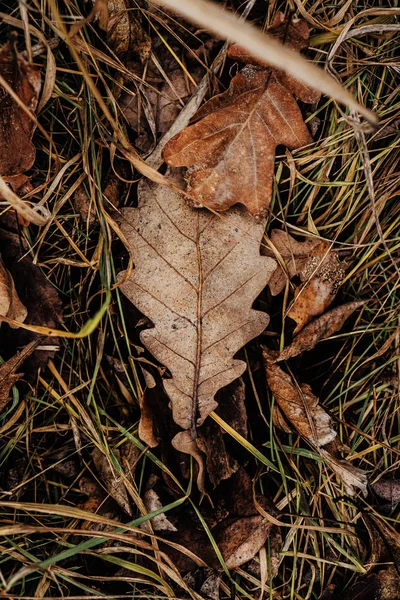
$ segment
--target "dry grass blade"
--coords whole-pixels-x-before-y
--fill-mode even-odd
[[[155,0],[157,4],[173,9],[190,20],[213,32],[218,36],[223,36],[227,39],[234,40],[259,59],[287,72],[307,85],[320,92],[325,94],[357,111],[373,124],[377,124],[378,118],[373,112],[358,103],[351,94],[329,75],[291,50],[284,47],[275,40],[259,31],[254,27],[247,23],[240,22],[238,18],[208,0],[188,0],[183,3],[179,0]]]

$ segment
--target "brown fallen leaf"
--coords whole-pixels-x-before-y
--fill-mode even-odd
[[[232,79],[228,90],[208,101],[195,115],[196,123],[188,127],[171,139],[165,147],[163,154],[165,162],[170,165],[190,167],[188,174],[188,191],[192,194],[194,206],[204,206],[217,210],[225,210],[238,203],[243,203],[254,216],[264,215],[269,206],[272,192],[276,146],[281,144],[293,149],[309,144],[312,140],[293,95],[297,95],[304,102],[317,101],[320,95],[293,78],[276,69],[269,67],[261,69],[248,65]],[[285,41],[286,45],[298,51],[307,47],[309,34],[305,20],[284,22],[279,13],[270,32]],[[235,58],[239,57],[235,45],[231,51]],[[247,54],[244,59],[254,63]]]
[[[268,284],[272,295],[274,296],[280,293],[284,289],[287,280],[302,272],[309,258],[310,253],[321,243],[319,239],[313,238],[306,239],[304,242],[299,242],[285,231],[275,229],[271,231],[270,241],[275,248],[280,260],[283,261],[285,269],[279,263]],[[264,251],[265,255],[274,258],[279,258],[272,250],[268,249]]]
[[[138,19],[134,16],[134,12],[128,0],[108,0],[108,21],[106,29],[107,31],[107,43],[117,56],[121,59],[126,59],[128,55],[136,52],[143,63],[149,58],[151,51],[151,40],[144,30]]]
[[[164,387],[171,400],[174,421],[182,428],[195,430],[216,407],[215,395],[217,391],[239,377],[246,368],[245,362],[232,358],[236,352],[265,329],[269,316],[250,307],[267,283],[276,263],[272,259],[260,256],[259,247],[265,223],[256,223],[244,209],[235,208],[222,218],[205,211],[197,211],[188,206],[182,197],[169,188],[144,181],[139,186],[139,208],[122,210],[121,229],[131,245],[136,267],[132,276],[120,286],[124,294],[154,323],[154,327],[141,332],[141,340],[151,353],[171,371],[172,379],[164,379]],[[170,175],[178,184],[181,180],[176,173]]]
[[[268,384],[282,412],[299,433],[317,447],[324,446],[330,442],[336,437],[336,433],[332,427],[331,418],[319,404],[318,398],[313,394],[309,385],[305,384],[296,385],[291,377],[275,364],[266,362],[266,375]]]
[[[330,305],[333,301],[340,285],[345,275],[345,270],[343,264],[336,253],[329,250],[326,242],[322,242],[312,250],[307,261],[300,274],[301,279],[304,283],[296,288],[294,300],[285,315],[296,321],[297,325],[294,331],[296,335],[305,325],[324,312]]]
[[[115,470],[111,466],[110,462],[104,454],[96,447],[91,454],[95,466],[100,476],[102,482],[110,495],[127,514],[132,515],[132,511],[127,491],[122,478],[118,477]],[[120,454],[118,450],[114,449],[113,452],[118,460],[120,459]]]
[[[302,330],[294,339],[290,345],[282,351],[277,359],[277,362],[291,358],[305,351],[311,350],[318,342],[330,336],[337,331],[340,330],[344,323],[356,309],[365,304],[365,301],[356,301],[342,305],[331,310],[318,317],[306,326]]]
[[[1,101],[0,106],[0,175],[7,178],[21,174],[31,168],[35,159],[35,147],[32,142],[32,137],[36,126],[34,122],[6,91],[0,86]],[[37,106],[41,85],[40,71],[34,66],[28,63],[17,50],[15,42],[9,42],[0,49],[0,74],[18,96],[28,110],[34,112]]]
[[[332,427],[330,417],[320,405],[308,384],[298,384],[278,366],[271,362],[268,351],[263,351],[265,363],[267,382],[276,400],[281,412],[278,418],[285,416],[294,429],[316,449],[325,462],[333,470],[344,485],[346,494],[354,497],[356,488],[360,489],[363,495],[367,496],[367,486],[368,480],[365,471],[354,466],[351,462],[339,458],[337,450],[336,433]]]
[[[215,539],[229,569],[237,568],[252,559],[264,545],[268,537],[272,524],[259,515],[256,515],[235,520],[231,523],[225,525],[221,531],[216,532]]]
[[[23,349],[10,359],[1,365],[0,366],[0,411],[3,410],[9,398],[11,388],[24,374],[15,372],[21,367],[23,363],[32,353],[37,345],[36,340],[27,345]]]
[[[3,316],[22,322],[24,321],[28,313],[26,308],[19,299],[15,286],[14,281],[10,273],[6,268],[3,261],[0,256],[0,323],[2,315]]]

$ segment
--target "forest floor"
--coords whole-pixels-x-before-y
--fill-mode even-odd
[[[160,158],[159,143],[194,96],[200,104],[226,90],[243,65],[225,50],[224,40],[167,9],[139,0],[107,0],[97,2],[28,0],[1,4],[0,33],[10,52],[1,51],[1,105],[0,174],[25,204],[20,210],[1,187],[0,220],[0,307],[3,320],[0,335],[0,596],[7,598],[154,598],[390,600],[400,598],[400,541],[398,524],[400,495],[400,295],[400,177],[399,10],[390,2],[255,1],[218,3],[265,31],[281,16],[285,23],[302,19],[310,32],[306,59],[329,71],[361,104],[379,115],[377,127],[360,126],[355,114],[325,95],[306,100],[293,88],[310,143],[297,149],[278,142],[270,198],[261,219],[254,221],[257,260],[276,265],[281,277],[273,290],[269,273],[247,304],[270,316],[267,326],[248,335],[237,355],[247,369],[216,388],[219,406],[209,407],[204,425],[188,422],[185,454],[176,406],[172,417],[167,381],[182,368],[154,356],[143,334],[155,321],[156,308],[138,301],[138,293],[120,283],[141,267],[152,278],[149,265],[140,264],[131,239],[135,209],[149,196],[143,184],[143,161],[168,178],[171,173]],[[322,309],[294,320],[314,323],[296,354],[278,356],[293,340],[295,295],[310,283],[303,268],[318,245],[341,274]],[[177,194],[171,190],[158,228],[170,222],[168,207],[217,219],[254,219],[242,206],[222,213],[178,206]],[[153,272],[159,299],[169,300],[169,278],[160,265]],[[355,301],[335,326],[312,318]],[[33,120],[8,95],[10,87],[32,111]],[[225,238],[207,240],[215,253]],[[227,285],[230,274],[225,270],[219,281]],[[176,254],[182,246],[175,240],[170,244]]]

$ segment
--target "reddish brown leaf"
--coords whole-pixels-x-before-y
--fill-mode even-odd
[[[305,351],[311,350],[318,342],[330,336],[341,328],[345,322],[357,308],[365,304],[363,301],[346,303],[323,314],[304,327],[300,333],[296,336],[291,344],[280,353],[277,362],[291,358]]]
[[[296,335],[304,326],[326,310],[334,300],[339,286],[345,275],[345,270],[341,261],[336,253],[329,250],[326,242],[322,242],[312,250],[308,259],[304,267],[301,272],[301,279],[304,283],[295,289],[295,297],[286,315],[296,321],[297,325],[294,331]]]
[[[31,168],[35,158],[35,147],[32,142],[32,136],[36,126],[33,121],[26,113],[2,87],[0,87],[0,176],[10,177],[20,174]],[[35,111],[41,87],[41,81],[40,74],[37,68],[30,64],[17,52],[15,44],[9,42],[0,49],[0,74],[15,92],[27,108],[31,111]]]
[[[265,214],[271,199],[276,146],[282,144],[294,150],[312,141],[293,94],[306,102],[317,99],[315,93],[284,73],[272,68],[257,69],[248,65],[233,78],[227,91],[213,98],[200,109],[195,117],[197,122],[176,135],[164,148],[164,159],[169,165],[191,167],[188,176],[188,188],[196,206],[204,206],[217,210],[225,210],[237,203],[245,204],[249,211],[256,216]],[[281,21],[273,29],[274,34],[288,41],[293,47],[293,39],[297,49],[306,48],[308,41],[308,29],[303,21],[286,23]]]

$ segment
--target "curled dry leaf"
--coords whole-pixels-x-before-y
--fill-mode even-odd
[[[199,449],[195,441],[192,437],[190,432],[186,430],[187,431],[182,431],[175,435],[172,441],[173,447],[178,451],[191,455],[196,460],[198,467],[197,482],[197,486],[200,491],[204,493],[205,491],[205,475],[204,456]]]
[[[115,470],[112,468],[110,463],[106,456],[96,447],[91,454],[95,466],[100,476],[102,482],[110,495],[127,514],[132,515],[132,510],[126,488],[121,477],[117,477]],[[120,455],[119,451],[114,449],[113,452],[117,459],[120,459]]]
[[[304,327],[300,333],[296,336],[291,344],[280,353],[277,362],[291,358],[305,351],[311,350],[318,342],[330,336],[341,328],[345,322],[357,308],[364,305],[364,301],[355,301],[337,307],[323,314]]]
[[[284,289],[287,279],[290,279],[302,272],[309,258],[311,252],[320,244],[320,240],[313,238],[306,239],[304,242],[299,242],[285,231],[274,229],[271,233],[270,240],[276,251],[276,253],[269,249],[265,251],[265,255],[277,258],[284,263],[284,270],[279,263],[268,284],[272,295],[274,296],[280,293]]]
[[[2,411],[8,401],[11,387],[24,375],[16,372],[27,358],[32,354],[38,342],[31,342],[13,357],[1,365],[0,366],[0,411]]]
[[[157,493],[154,488],[154,486],[158,480],[158,476],[150,476],[146,491],[143,497],[143,501],[148,514],[162,508],[163,506]],[[154,531],[161,531],[165,532],[167,531],[176,532],[178,530],[168,518],[165,513],[161,513],[151,519],[151,523]]]
[[[264,215],[271,201],[276,147],[281,144],[293,149],[309,144],[312,140],[293,95],[297,95],[304,102],[315,102],[320,95],[281,71],[268,67],[260,69],[248,65],[232,79],[228,90],[208,101],[195,116],[197,122],[183,130],[168,142],[163,151],[164,160],[170,165],[191,167],[188,173],[188,189],[196,206],[204,206],[217,210],[225,210],[238,203],[244,204],[254,216]],[[271,33],[285,42],[287,46],[298,51],[308,46],[309,31],[305,21],[284,22],[280,13],[274,22]],[[238,53],[234,47],[234,57],[238,58]],[[252,57],[245,55],[246,62]]]
[[[336,253],[329,250],[329,244],[322,242],[312,250],[306,263],[300,274],[303,284],[296,288],[295,293],[295,297],[286,315],[296,321],[297,325],[294,331],[296,335],[305,325],[324,312],[328,308],[335,298],[337,291],[345,275],[345,270],[342,262]]]
[[[0,86],[1,101],[0,106],[0,175],[8,178],[22,173],[31,168],[35,159],[35,147],[32,142],[32,137],[36,126],[34,122],[6,91]],[[39,70],[28,62],[17,52],[15,43],[9,42],[0,49],[0,74],[15,92],[26,107],[32,112],[36,109],[41,86],[41,79]]]
[[[6,268],[2,259],[0,257],[0,323],[2,315],[8,318],[22,322],[24,321],[28,313],[26,308],[19,299],[15,286],[14,281],[10,273]]]
[[[132,276],[120,286],[124,294],[154,323],[154,327],[141,333],[141,340],[150,352],[171,371],[172,379],[164,379],[164,387],[171,400],[174,421],[184,429],[194,429],[202,424],[210,412],[216,408],[215,393],[237,378],[244,372],[246,365],[242,360],[233,359],[233,355],[249,341],[263,332],[269,320],[268,315],[250,308],[255,299],[267,283],[276,263],[272,259],[260,256],[259,248],[264,229],[264,223],[258,223],[243,209],[235,208],[222,218],[206,211],[197,211],[188,206],[182,197],[169,188],[144,181],[139,188],[139,205],[137,209],[124,209],[121,229],[132,246],[136,267]],[[119,274],[122,281],[125,274]]]
[[[317,447],[324,446],[330,442],[336,437],[336,433],[332,427],[331,423],[331,419],[322,407],[318,404],[319,400],[313,394],[309,385],[305,384],[296,385],[289,374],[285,373],[279,366],[266,362],[266,375],[268,384],[282,412],[299,433],[305,438],[309,440]]]
[[[354,497],[356,489],[360,489],[365,498],[367,495],[367,485],[368,481],[367,474],[363,470],[356,467],[353,464],[346,460],[340,459],[323,449],[320,450],[321,455],[337,475],[339,479],[343,482],[346,494]]]

